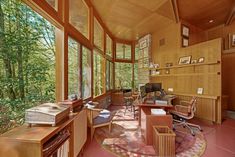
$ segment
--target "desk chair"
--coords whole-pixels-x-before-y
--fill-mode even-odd
[[[99,127],[108,126],[109,128],[109,132],[111,132],[112,126],[112,121],[113,117],[115,114],[115,112],[110,112],[110,116],[109,117],[105,117],[105,118],[101,116],[101,111],[104,109],[91,108],[87,108],[88,123],[88,127],[90,127],[91,135],[90,134],[91,138],[91,142],[92,141],[95,131],[95,129]]]
[[[186,101],[180,101],[180,105],[175,105],[174,109],[169,111],[172,115],[173,114],[174,119],[172,120],[174,121],[173,128],[175,128],[175,126],[179,126],[182,125],[184,127],[188,128],[193,136],[195,136],[194,129],[193,131],[192,127],[198,128],[201,132],[202,131],[201,127],[198,125],[187,122],[187,120],[189,120],[193,118],[196,110],[196,97],[193,97],[190,102]]]
[[[133,102],[134,100],[132,96],[132,92],[131,91],[129,92],[123,92],[123,96],[125,108],[125,110],[124,114],[126,114],[126,112],[128,109],[129,107],[132,113],[133,109]]]

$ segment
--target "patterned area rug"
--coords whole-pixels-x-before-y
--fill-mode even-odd
[[[120,157],[151,157],[156,156],[155,151],[153,147],[145,144],[140,129],[138,125],[138,121],[134,120],[131,121],[132,117],[131,116],[127,117],[122,117],[124,118],[122,121],[120,115],[122,112],[117,112],[117,116],[114,122],[111,134],[108,130],[108,127],[97,128],[95,135],[96,140],[107,150]],[[176,135],[176,157],[190,157],[194,156],[196,157],[202,155],[205,149],[206,145],[206,141],[202,133],[198,131],[194,137],[189,133],[180,128],[175,131]]]

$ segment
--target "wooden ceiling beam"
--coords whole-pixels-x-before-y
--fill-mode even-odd
[[[179,16],[179,12],[177,0],[171,0],[172,5],[175,18],[176,23],[178,23],[180,20]]]
[[[235,3],[234,1],[233,6],[227,18],[225,25],[230,25],[234,19],[235,17]]]

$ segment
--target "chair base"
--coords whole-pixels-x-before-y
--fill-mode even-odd
[[[195,131],[194,133],[193,127],[199,129],[199,131],[203,131],[202,130],[200,126],[195,124],[189,123],[185,120],[180,121],[180,120],[173,119],[173,120],[175,123],[173,125],[173,129],[175,129],[175,126],[181,126],[182,125],[184,127],[188,128],[190,130],[191,134],[191,135],[195,136]]]

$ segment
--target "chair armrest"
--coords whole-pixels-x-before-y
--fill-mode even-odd
[[[179,105],[175,105],[175,110],[179,112],[187,113],[191,112],[188,110],[191,109],[187,106]]]

